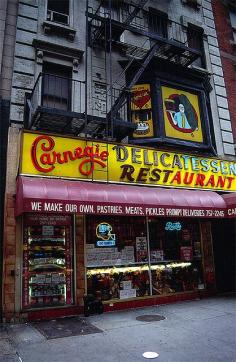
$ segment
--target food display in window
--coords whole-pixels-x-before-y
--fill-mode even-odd
[[[204,288],[204,280],[202,264],[202,250],[199,223],[194,220],[177,220],[164,218],[160,219],[154,218],[149,218],[149,234],[147,238],[145,219],[136,217],[114,217],[110,216],[104,217],[95,216],[87,219],[86,261],[87,273],[87,293],[92,295],[104,301],[118,300],[155,295],[167,295],[182,292],[193,291]],[[105,225],[109,231],[108,235],[97,234],[95,230]],[[111,240],[112,235],[113,244],[106,242]],[[101,243],[104,238],[105,243]]]
[[[59,305],[71,304],[72,300],[72,250],[71,221],[69,216],[42,216],[28,215],[25,217],[24,234],[23,269],[23,304],[24,308],[32,308]]]
[[[88,294],[93,294],[97,297],[100,297],[102,301],[113,299],[122,299],[138,297],[144,296],[148,296],[150,291],[148,269],[147,271],[147,266],[143,266],[142,268],[129,266],[131,267],[102,268],[94,269],[88,269],[87,274],[87,288]]]

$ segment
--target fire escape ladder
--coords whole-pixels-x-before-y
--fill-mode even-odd
[[[144,6],[147,2],[149,0],[139,0],[139,1],[135,6],[132,2],[131,5],[134,6],[134,10],[129,14],[127,18],[123,23],[125,25],[130,24],[134,18],[138,15],[139,12]]]
[[[100,5],[94,14],[91,14],[90,26],[90,30],[92,34],[91,44],[106,42],[105,34],[109,34],[110,22],[112,23],[112,31],[113,35],[112,37],[112,41],[117,41],[121,35],[124,31],[126,25],[130,25],[130,24],[135,18],[142,9],[148,0],[137,0],[130,3],[123,3],[133,7],[133,9],[128,15],[126,19],[118,21],[113,19],[112,15],[108,16],[104,16],[104,17],[99,14]],[[97,19],[97,26],[95,20],[94,27],[93,24],[93,20]],[[122,27],[119,25],[122,24]],[[93,26],[94,28],[92,31]]]
[[[131,81],[124,87],[119,96],[116,100],[112,106],[110,111],[107,115],[108,122],[112,122],[111,121],[116,119],[119,110],[127,99],[127,97],[133,86],[136,84],[154,56],[159,47],[159,43],[155,43],[150,49],[145,56],[142,61],[142,62],[143,63],[139,62],[139,68],[135,74],[134,75]]]

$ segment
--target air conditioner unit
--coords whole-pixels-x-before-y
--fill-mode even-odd
[[[48,10],[47,13],[47,20],[50,21],[66,25],[69,25],[69,15],[63,13],[55,12],[57,11]]]

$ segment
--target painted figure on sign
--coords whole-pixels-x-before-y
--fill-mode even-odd
[[[174,122],[179,128],[186,129],[191,129],[191,127],[188,122],[185,112],[185,109],[183,104],[181,102],[179,105],[179,112],[176,112],[174,116]]]
[[[191,133],[198,129],[198,120],[196,112],[194,108],[186,95],[182,94],[178,95],[179,94],[172,94],[169,98],[165,100],[166,110],[169,116],[168,118],[172,126],[173,127],[180,132]]]

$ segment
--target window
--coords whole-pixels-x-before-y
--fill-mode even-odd
[[[150,8],[149,11],[149,20],[148,18],[149,24],[149,31],[155,33],[160,36],[164,38],[168,38],[168,15],[162,12],[155,10],[157,9]]]
[[[198,28],[193,26],[189,26],[187,30],[187,39],[189,48],[191,48],[200,52],[201,54],[201,56],[197,59],[196,59],[194,63],[191,63],[194,65],[203,68],[205,67],[204,51],[203,38],[203,32],[202,30]]]
[[[69,0],[62,0],[58,1],[52,0],[48,0],[47,16],[47,20],[58,23],[69,25]]]
[[[230,17],[230,20],[233,32],[233,40],[236,45],[236,10],[232,11],[234,10],[231,11],[231,9],[229,13]]]
[[[182,3],[186,4],[193,7],[200,8],[202,3],[202,0],[182,0]]]
[[[71,106],[71,69],[67,67],[64,67],[60,65],[49,63],[44,63],[43,68],[42,93],[42,103],[44,107],[54,108],[62,110],[70,110]]]
[[[91,294],[104,300],[121,299],[148,296],[150,293],[150,289],[148,267],[148,255],[145,219],[137,217],[135,218],[93,216],[87,217],[86,228],[86,233],[87,237],[86,244],[87,268],[87,294]]]
[[[143,297],[151,295],[162,295],[195,290],[204,288],[204,279],[202,263],[202,247],[199,223],[195,220],[169,219],[149,219],[148,223],[149,237],[147,237],[147,227],[145,218],[138,217],[87,216],[86,224],[87,290],[87,294],[93,295],[104,301],[130,298]]]
[[[99,9],[99,15],[104,17],[108,17],[111,16],[111,19],[115,20],[120,21],[120,14],[118,2],[114,1],[111,2],[111,8],[109,1],[107,1],[103,0]]]
[[[24,216],[23,251],[22,300],[23,308],[39,308],[57,306],[69,305],[73,303],[73,247],[72,220],[70,216],[58,215],[28,214]]]
[[[189,221],[169,219],[158,220],[153,218],[149,223],[150,256],[152,275],[152,286],[153,294],[166,294],[176,292],[180,292],[197,289],[203,282],[202,259],[201,240],[199,226],[198,222],[193,220]],[[169,261],[169,268],[161,268],[160,261]],[[181,263],[185,265],[185,267],[181,267]]]

